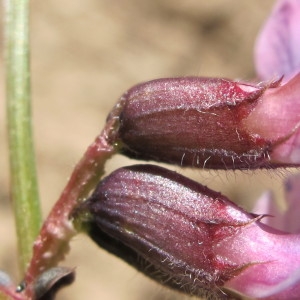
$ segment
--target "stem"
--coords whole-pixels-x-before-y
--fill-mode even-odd
[[[33,283],[43,272],[57,265],[65,256],[69,250],[69,244],[71,239],[77,232],[73,225],[73,214],[76,209],[77,205],[84,201],[104,173],[104,167],[107,160],[117,152],[119,146],[115,142],[115,130],[117,126],[118,118],[111,118],[106,124],[103,130],[93,143],[90,145],[82,158],[75,167],[67,184],[60,197],[50,212],[41,229],[39,235],[34,244],[32,258],[27,270],[24,281],[27,287],[24,293],[29,300],[34,296]]]
[[[29,51],[29,30],[28,26],[29,10],[28,0],[5,0],[6,8],[6,42],[5,46],[6,54],[6,86],[8,129],[8,134],[10,158],[11,180],[12,198],[17,234],[19,253],[19,264],[21,272],[24,273],[32,255],[32,246],[34,241],[37,236],[41,222],[41,217],[38,193],[34,154],[31,125],[30,90]]]

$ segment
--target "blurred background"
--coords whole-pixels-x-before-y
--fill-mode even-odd
[[[253,48],[256,36],[275,1],[271,0],[240,1],[236,0],[213,0],[209,1],[189,0],[182,1],[162,0],[155,1],[137,0],[63,0],[31,0],[31,60],[33,103],[33,121],[38,173],[43,211],[45,217],[61,192],[75,164],[104,125],[106,116],[121,94],[136,83],[156,78],[192,75],[226,77],[244,80],[255,79],[253,60]],[[192,299],[169,290],[151,281],[118,259],[99,249],[85,236],[79,235],[72,240],[70,254],[62,265],[76,267],[76,281],[72,286],[65,289],[59,294],[58,299],[71,300],[91,299],[114,300],[159,300]],[[190,171],[173,167],[173,169],[225,194],[251,211],[254,201],[266,189],[277,187],[279,198],[282,197],[281,179],[286,175],[280,171],[242,172]],[[5,129],[5,114],[3,62],[1,60],[0,132],[0,268],[12,274],[16,281],[22,280],[17,270],[15,230],[9,197],[8,153]],[[107,164],[107,173],[119,167],[136,162],[117,155]],[[0,13],[3,19],[3,7]]]

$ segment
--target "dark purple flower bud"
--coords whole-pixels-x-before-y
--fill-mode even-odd
[[[298,130],[300,118],[300,107],[299,103],[300,75],[284,85],[280,85],[280,81],[267,84],[256,85],[216,78],[201,78],[195,77],[160,79],[140,84],[132,88],[122,97],[108,119],[119,118],[119,126],[116,130],[116,135],[115,139],[120,146],[120,151],[128,156],[139,159],[160,161],[185,166],[220,169],[242,169],[299,165],[300,161],[298,142]]]
[[[143,165],[119,169],[101,182],[90,199],[83,204],[91,215],[89,229],[91,237],[103,247],[124,259],[151,277],[159,281],[178,289],[199,295],[205,295],[212,292],[219,294],[218,288],[226,281],[246,266],[238,265],[219,258],[213,252],[212,245],[237,231],[239,227],[252,222],[253,217],[238,210],[234,204],[229,204],[221,195],[171,171],[154,166]]]
[[[176,173],[156,166],[141,165],[119,169],[101,181],[93,194],[77,211],[77,221],[84,220],[89,234],[99,245],[118,256],[157,281],[186,293],[204,296],[216,296],[216,299],[230,299],[229,290],[253,298],[263,298],[273,294],[282,296],[280,299],[293,299],[283,297],[282,291],[286,289],[278,286],[289,279],[290,274],[298,272],[300,260],[299,237],[283,234],[259,222],[260,217],[245,212],[220,194]],[[299,292],[299,279],[293,275],[293,294],[287,294],[291,296]]]

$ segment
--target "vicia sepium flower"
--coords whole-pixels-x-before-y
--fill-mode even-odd
[[[77,219],[81,219],[92,239],[102,247],[123,259],[157,281],[186,293],[201,296],[212,296],[208,299],[239,299],[238,295],[260,299],[298,299],[300,292],[300,236],[286,234],[260,223],[262,216],[249,214],[220,194],[176,173],[160,167],[149,165],[137,165],[117,170],[100,182],[92,196],[76,210]]]
[[[194,77],[159,79],[135,86],[122,96],[116,108],[119,113],[119,126],[116,130],[116,137],[122,152],[134,158],[160,161],[185,166],[220,169],[248,169],[268,167],[296,166],[300,165],[299,147],[300,143],[299,131],[300,119],[300,74],[288,82],[282,85],[280,79],[269,83],[253,84],[216,78],[208,78]],[[110,115],[116,118],[115,110]]]

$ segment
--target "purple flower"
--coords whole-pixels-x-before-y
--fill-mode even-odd
[[[282,85],[280,80],[262,84],[253,84],[217,78],[192,77],[159,79],[137,85],[125,93],[111,115],[115,118],[119,118],[119,126],[116,130],[116,138],[122,152],[128,156],[140,159],[160,161],[190,167],[222,169],[246,169],[283,167],[300,165],[300,139],[299,135],[300,115],[300,74]]]
[[[82,215],[91,237],[100,245],[128,262],[154,279],[164,284],[190,294],[201,296],[214,296],[218,299],[232,299],[232,293],[252,298],[267,299],[296,299],[300,292],[300,236],[284,233],[260,223],[261,216],[249,214],[220,194],[176,173],[157,166],[139,165],[119,169],[100,182],[92,196],[77,210],[77,214]]]

